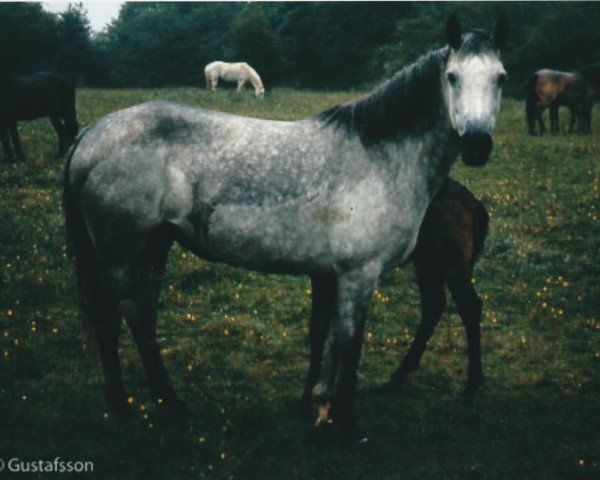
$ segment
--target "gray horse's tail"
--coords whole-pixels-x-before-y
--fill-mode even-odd
[[[86,345],[92,340],[93,333],[90,327],[90,320],[93,313],[92,300],[93,292],[99,289],[98,258],[81,209],[80,196],[83,180],[77,179],[72,182],[70,176],[72,158],[79,144],[86,132],[87,128],[76,138],[66,155],[66,161],[64,175],[63,208],[65,217],[67,241],[67,251],[74,258],[78,282],[79,301],[83,313]]]
[[[535,130],[535,123],[536,109],[538,101],[539,101],[536,89],[538,81],[538,74],[534,72],[530,77],[526,85],[526,116],[528,128],[530,133],[533,134]]]

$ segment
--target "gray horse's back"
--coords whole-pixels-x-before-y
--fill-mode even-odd
[[[236,265],[248,265],[247,254],[263,261],[266,265],[252,264],[251,268],[279,270],[279,258],[286,258],[284,269],[300,265],[309,258],[321,257],[330,262],[327,240],[330,217],[328,202],[337,175],[331,147],[305,141],[317,130],[328,135],[329,128],[312,121],[284,122],[242,117],[164,102],[150,102],[108,115],[86,131],[72,157],[68,176],[72,185],[79,184],[82,208],[95,223],[89,225],[92,235],[105,244],[97,246],[109,256],[115,256],[123,246],[123,231],[129,231],[130,250],[141,242],[148,231],[166,223],[177,227],[188,240],[214,257]],[[365,172],[357,172],[357,180]]]

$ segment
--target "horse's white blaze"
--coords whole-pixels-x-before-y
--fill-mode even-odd
[[[461,57],[455,55],[449,59],[445,73],[444,92],[452,125],[461,136],[468,130],[474,130],[486,133],[491,133],[495,125],[500,106],[501,96],[501,87],[498,81],[499,76],[505,74],[504,68],[498,57],[489,55],[481,56],[469,55]],[[448,79],[448,75],[454,76],[454,83]]]

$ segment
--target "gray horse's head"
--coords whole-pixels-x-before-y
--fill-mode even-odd
[[[500,59],[499,51],[505,46],[508,29],[507,18],[502,16],[491,35],[481,30],[477,30],[463,34],[457,19],[454,15],[447,20],[447,35],[450,48],[446,67],[442,73],[442,90],[451,124],[461,138],[461,150],[464,163],[473,166],[482,166],[488,161],[493,144],[491,134],[495,124],[500,107],[502,87],[506,79],[506,72]]]

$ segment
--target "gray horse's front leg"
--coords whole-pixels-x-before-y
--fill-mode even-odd
[[[312,299],[312,306],[309,327],[310,351],[310,362],[305,385],[302,401],[303,408],[309,410],[312,405],[312,391],[320,376],[323,353],[327,336],[330,329],[331,321],[334,314],[335,301],[337,296],[337,279],[332,275],[311,275]]]
[[[358,436],[355,413],[355,400],[358,365],[360,358],[367,311],[381,268],[371,265],[360,270],[342,274],[338,280],[338,288],[334,315],[330,329],[320,380],[313,390],[313,395],[319,408],[319,417],[316,424],[332,421],[340,426],[345,434],[353,439]]]

